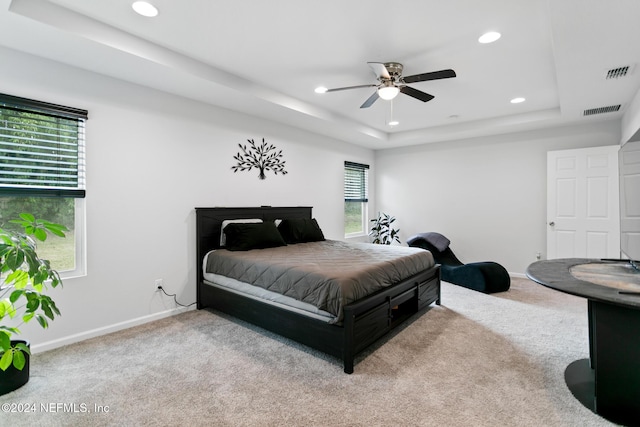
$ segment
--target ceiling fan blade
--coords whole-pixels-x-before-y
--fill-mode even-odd
[[[327,89],[326,93],[327,92],[332,92],[346,90],[361,88],[368,87],[374,87],[378,85],[374,84],[367,84],[365,85],[361,85],[345,87],[335,88],[331,89]]]
[[[408,86],[404,86],[400,88],[400,92],[415,98],[426,103],[434,98],[434,96],[416,89],[412,88]]]
[[[367,108],[371,106],[379,97],[377,90],[359,107],[362,108]]]
[[[443,70],[414,75],[408,76],[403,78],[404,83],[412,83],[424,81],[441,79],[457,77],[455,71],[451,69]]]
[[[391,77],[387,69],[383,63],[369,62],[368,63],[368,64],[372,69],[378,79],[384,78],[385,79],[390,79]]]

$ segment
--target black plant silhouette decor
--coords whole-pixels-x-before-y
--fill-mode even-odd
[[[238,144],[241,150],[233,157],[238,163],[232,167],[234,173],[240,171],[249,171],[254,168],[259,169],[259,179],[263,180],[266,178],[265,171],[273,171],[275,175],[279,174],[286,175],[285,164],[282,154],[282,150],[276,151],[276,147],[272,144],[266,143],[263,137],[261,144],[257,145],[252,138],[248,140],[249,146]]]

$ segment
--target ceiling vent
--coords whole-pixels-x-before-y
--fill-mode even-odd
[[[617,79],[632,74],[633,71],[635,67],[634,63],[633,65],[628,65],[610,69],[606,72],[606,76],[605,79],[608,80],[613,79]]]
[[[607,71],[606,79],[610,79],[622,77],[626,76],[629,70],[629,66],[623,66],[625,67],[614,68],[616,69],[611,69]]]
[[[621,107],[621,103],[617,105],[609,106],[590,109],[584,110],[583,115],[586,116],[615,112],[619,111]]]

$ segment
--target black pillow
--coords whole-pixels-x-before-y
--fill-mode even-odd
[[[285,241],[285,242],[294,244],[298,243],[320,241],[324,241],[325,238],[315,218],[314,219],[306,218],[300,218],[296,219],[283,219],[277,228]]]
[[[233,251],[244,251],[254,249],[260,249],[272,247],[287,246],[274,223],[269,221],[262,223],[232,223],[227,225],[224,230],[226,237],[226,249]]]

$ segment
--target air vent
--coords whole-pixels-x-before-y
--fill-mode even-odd
[[[630,64],[610,69],[605,71],[605,80],[617,79],[629,76],[633,74],[636,64]]]
[[[630,66],[624,66],[622,67],[615,68],[607,71],[606,79],[611,79],[618,78],[626,76],[629,71]]]
[[[586,116],[615,112],[619,111],[621,107],[621,103],[617,105],[604,107],[595,108],[586,110],[584,110],[583,115]]]

